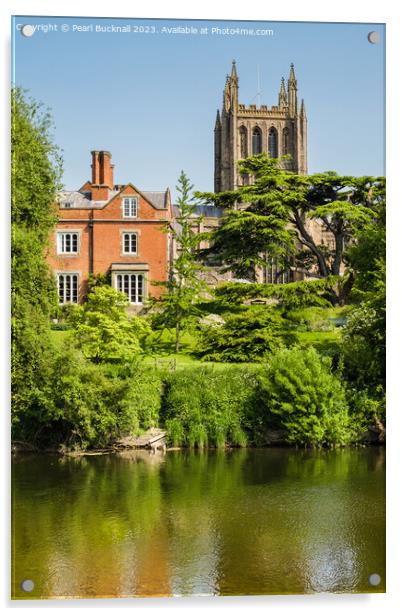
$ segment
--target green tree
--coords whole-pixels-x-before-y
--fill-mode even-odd
[[[121,293],[106,285],[95,286],[88,296],[87,301],[84,305],[76,307],[70,318],[74,325],[74,335],[77,346],[81,349],[85,357],[96,363],[109,362],[131,362],[140,354],[144,340],[150,332],[150,327],[143,318],[136,316],[129,317],[127,313],[128,300],[125,294]]]
[[[261,403],[265,409],[268,421],[276,427],[285,429],[289,442],[311,446],[345,444],[354,438],[355,434],[351,426],[345,390],[340,380],[331,371],[331,360],[320,356],[313,348],[305,349],[292,348],[279,350],[270,360],[260,377],[261,393]]]
[[[348,257],[355,277],[353,291],[354,298],[357,302],[350,314],[343,332],[343,356],[346,377],[360,389],[366,389],[375,397],[382,397],[385,386],[385,354],[386,332],[386,242],[385,209],[383,209],[375,222],[367,226],[358,236],[356,244],[350,247]]]
[[[223,315],[226,322],[222,325],[209,326],[201,328],[200,339],[197,352],[203,359],[208,361],[239,362],[262,361],[267,355],[271,354],[286,342],[295,342],[290,334],[283,335],[284,322],[279,313],[272,309],[265,308],[243,310],[237,314],[231,314]]]
[[[30,415],[35,413],[42,403],[44,382],[48,379],[52,356],[49,322],[49,318],[58,305],[54,280],[45,258],[49,235],[56,221],[54,204],[57,192],[61,185],[62,162],[59,150],[52,140],[52,122],[49,114],[39,103],[27,98],[21,89],[13,89],[11,93],[11,161],[12,165],[11,178],[12,299],[12,423],[14,436],[20,433],[21,423]]]
[[[245,299],[261,299],[273,298],[277,300],[280,306],[285,313],[292,310],[313,306],[327,307],[331,305],[329,300],[331,288],[335,283],[335,277],[329,277],[325,279],[301,281],[292,283],[282,284],[263,284],[253,283],[247,284],[230,282],[221,284],[216,288],[215,293],[217,298],[227,303],[234,305],[242,303]]]
[[[176,188],[179,194],[178,200],[179,214],[176,218],[177,226],[170,229],[177,248],[177,255],[171,268],[168,281],[159,285],[165,287],[166,291],[160,298],[155,299],[151,302],[161,309],[163,323],[164,327],[173,327],[175,331],[175,353],[179,352],[182,332],[185,325],[192,316],[197,313],[196,305],[200,298],[202,291],[206,289],[206,285],[200,278],[200,273],[203,268],[197,259],[197,251],[201,237],[193,229],[194,225],[199,221],[200,217],[196,218],[196,204],[192,195],[193,186],[186,174],[182,171]]]
[[[226,266],[240,274],[252,274],[256,266],[262,265],[272,258],[285,268],[293,263],[308,269],[314,261],[321,277],[338,276],[345,262],[345,251],[348,244],[353,241],[359,231],[375,220],[383,203],[384,191],[384,178],[366,177],[338,176],[334,171],[304,176],[280,169],[279,162],[264,153],[239,162],[240,173],[254,177],[254,183],[223,193],[198,193],[205,201],[227,208],[227,212],[217,230],[212,233],[212,251],[220,254]],[[331,241],[322,242],[314,237],[311,227],[311,220],[318,221]],[[333,301],[343,300],[342,289],[334,290]],[[236,208],[241,202],[242,208]]]

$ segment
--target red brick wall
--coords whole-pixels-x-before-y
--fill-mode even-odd
[[[74,209],[59,208],[57,229],[52,233],[50,254],[48,258],[50,265],[55,272],[78,272],[80,283],[80,300],[85,293],[89,272],[89,225],[90,213],[93,212],[93,261],[94,273],[108,273],[112,263],[140,263],[148,265],[148,290],[150,295],[159,295],[161,291],[160,287],[153,286],[150,282],[166,280],[168,268],[168,234],[164,232],[170,218],[170,209],[164,210],[155,209],[132,185],[128,185],[102,209]],[[56,234],[58,230],[80,231],[80,246],[78,255],[57,255]],[[120,234],[124,231],[135,231],[138,235],[137,256],[122,254],[122,238]],[[138,195],[138,214],[136,219],[123,219],[122,200],[123,195]]]

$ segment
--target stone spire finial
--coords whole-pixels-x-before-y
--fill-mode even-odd
[[[285,86],[285,82],[284,77],[282,77],[281,82],[281,86],[279,96],[279,107],[282,108],[287,105],[287,98]]]
[[[215,130],[219,130],[221,129],[221,125],[220,114],[219,109],[217,110],[215,126]]]
[[[234,60],[233,59],[232,63],[231,80],[234,81],[238,82],[238,79],[236,67],[236,61]]]
[[[306,117],[306,112],[305,108],[304,99],[302,99],[301,103],[300,112],[300,116],[302,117]]]
[[[295,75],[294,66],[294,65],[295,64],[291,63],[290,67],[289,84],[296,85],[297,83]]]

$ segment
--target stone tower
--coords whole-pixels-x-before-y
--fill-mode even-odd
[[[282,78],[278,99],[278,104],[272,107],[240,104],[238,100],[239,84],[235,61],[232,62],[231,76],[227,75],[223,96],[222,112],[217,111],[215,127],[215,160],[214,191],[218,192],[234,189],[249,182],[249,178],[238,174],[237,161],[252,155],[267,152],[271,158],[279,158],[285,155],[290,155],[290,159],[282,163],[282,167],[300,174],[307,174],[307,120],[304,101],[298,107],[297,92],[297,81],[292,63],[286,91],[284,78]]]

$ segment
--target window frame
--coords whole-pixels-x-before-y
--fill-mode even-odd
[[[126,195],[122,196],[122,217],[125,219],[134,219],[138,218],[139,205],[139,201],[138,196],[134,195]],[[126,215],[126,206],[125,201],[127,200],[134,201],[135,203],[135,214],[131,214],[131,209],[132,205],[129,205],[130,210],[129,208],[130,213]]]
[[[139,235],[138,231],[130,231],[124,230],[122,231],[121,232],[121,255],[124,256],[138,256],[138,253]],[[136,247],[135,251],[131,251],[131,237],[129,241],[130,245],[130,250],[128,251],[125,250],[125,236],[128,236],[135,236],[135,247]]]
[[[59,305],[74,304],[79,304],[79,294],[80,276],[78,272],[61,271],[56,273],[57,289],[58,301]],[[66,300],[66,288],[65,281],[64,279],[63,297],[63,301],[60,301],[60,277],[70,277],[70,292],[71,298]],[[76,298],[74,298],[73,277],[76,277]]]
[[[132,271],[120,270],[113,272],[114,284],[113,286],[116,290],[122,292],[128,297],[130,305],[142,306],[147,298],[147,285],[146,272],[140,271]],[[138,282],[140,276],[142,280],[141,298],[139,302],[139,295],[138,291],[139,287]],[[134,293],[134,301],[132,301],[133,294],[132,291],[132,280],[133,276],[136,279]],[[125,283],[124,276],[128,276],[128,294],[125,290]],[[121,276],[121,281],[118,280]]]
[[[56,229],[56,249],[57,255],[68,256],[75,256],[80,254],[81,234],[80,230],[70,229]],[[68,235],[72,236],[75,235],[77,236],[77,249],[67,251],[62,249],[63,245],[65,246],[65,240],[63,240],[63,236],[67,236]],[[72,247],[73,241],[70,237],[70,243]]]

